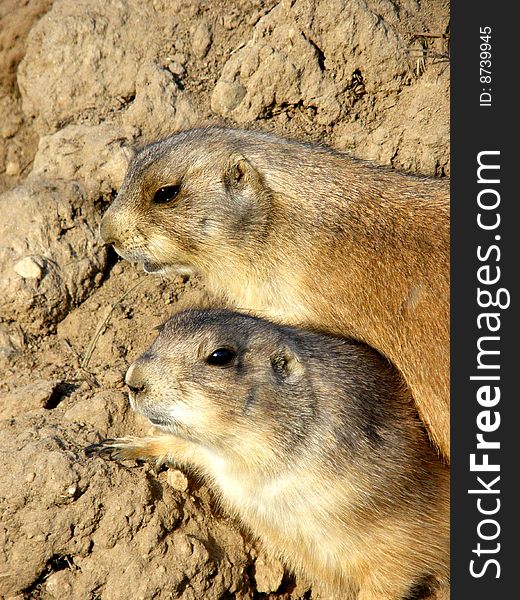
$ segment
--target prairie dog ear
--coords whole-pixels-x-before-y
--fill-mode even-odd
[[[288,382],[296,382],[303,376],[305,369],[298,356],[292,349],[285,345],[273,352],[270,358],[271,366],[276,376],[282,380]]]
[[[224,180],[227,186],[231,188],[238,188],[247,186],[259,181],[260,175],[253,165],[246,158],[241,155],[236,154],[231,157],[225,172],[224,175]]]

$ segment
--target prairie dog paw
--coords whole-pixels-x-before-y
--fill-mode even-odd
[[[118,461],[130,459],[136,459],[141,458],[141,449],[134,442],[132,438],[115,438],[113,439],[106,439],[94,444],[87,446],[84,450],[85,454],[90,458],[98,456],[107,460],[114,460]]]

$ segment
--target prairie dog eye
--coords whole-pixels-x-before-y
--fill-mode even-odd
[[[165,204],[175,199],[179,193],[181,188],[180,184],[176,185],[171,185],[162,187],[157,190],[154,195],[153,200],[153,204]]]
[[[232,350],[228,348],[218,348],[209,355],[206,359],[207,364],[214,366],[224,366],[230,364],[236,356],[236,353]]]

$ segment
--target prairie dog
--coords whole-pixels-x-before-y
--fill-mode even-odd
[[[275,321],[359,339],[378,350],[398,368],[411,391],[422,420],[447,463],[450,455],[449,419],[449,183],[442,180],[405,175],[355,159],[337,151],[256,132],[219,128],[204,128],[182,132],[142,148],[131,162],[118,196],[105,215],[100,228],[102,238],[128,260],[142,263],[147,272],[164,273],[170,270],[201,274],[208,289],[226,297],[232,306]]]
[[[395,369],[375,351],[359,342],[273,324],[258,318],[222,309],[190,310],[180,312],[166,323],[151,348],[130,366],[126,376],[132,407],[163,431],[162,435],[107,440],[89,447],[86,451],[118,459],[141,459],[169,463],[194,469],[208,481],[222,507],[259,538],[267,550],[279,556],[287,566],[343,600],[404,600],[449,597],[449,469],[437,458],[407,390]]]

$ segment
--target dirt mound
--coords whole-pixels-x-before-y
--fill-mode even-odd
[[[449,73],[446,36],[450,26],[447,2],[317,0],[213,2],[186,0],[141,2],[137,0],[30,0],[2,3],[0,10],[0,109],[5,117],[0,125],[0,389],[1,470],[0,479],[0,598],[183,598],[319,598],[319,592],[290,577],[226,516],[219,513],[205,484],[178,470],[130,464],[123,466],[83,457],[82,447],[106,436],[146,433],[149,428],[129,411],[123,380],[126,369],[156,335],[152,328],[164,321],[180,300],[188,304],[202,293],[196,282],[147,277],[100,245],[96,226],[122,180],[128,159],[127,146],[197,124],[216,123],[245,126],[328,143],[366,158],[422,174],[449,174]]]

